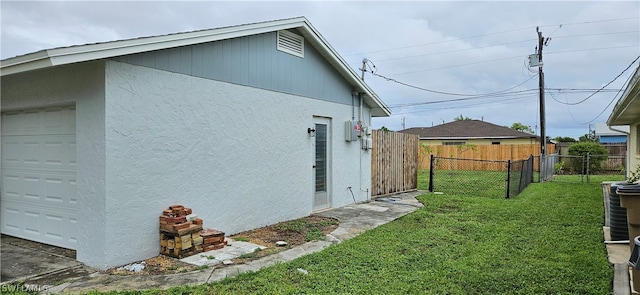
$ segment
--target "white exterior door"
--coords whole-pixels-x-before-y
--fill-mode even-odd
[[[314,181],[314,186],[313,211],[325,209],[331,207],[330,197],[331,161],[331,131],[330,120],[325,118],[315,118],[315,128],[314,153],[313,177]]]
[[[76,156],[75,106],[9,112],[2,113],[1,153],[0,228],[2,233],[39,242],[72,249],[76,249],[77,237]]]

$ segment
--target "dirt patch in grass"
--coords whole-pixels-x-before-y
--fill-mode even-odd
[[[243,263],[255,259],[274,254],[284,250],[299,246],[307,242],[317,240],[324,240],[326,234],[330,233],[338,227],[339,223],[336,219],[317,216],[309,216],[307,217],[279,223],[239,233],[229,237],[238,241],[244,241],[267,247],[265,250],[257,250],[253,253],[243,255],[233,260],[235,264]],[[286,246],[276,246],[277,241],[283,241],[287,243]]]
[[[116,275],[153,275],[170,274],[186,272],[194,270],[198,268],[198,266],[182,262],[175,258],[163,255],[161,255],[147,259],[143,261],[134,263],[124,266],[110,269],[105,271],[105,273]],[[128,270],[127,268],[136,266],[134,265],[144,265],[144,268],[139,271]]]
[[[284,250],[299,246],[309,241],[318,240],[324,240],[326,234],[330,233],[338,227],[339,223],[336,219],[314,216],[310,216],[302,218],[279,223],[243,232],[228,237],[238,241],[244,241],[259,245],[265,246],[266,249],[243,255],[233,260],[234,264],[241,264],[259,258],[277,253]],[[160,255],[149,259],[144,260],[144,268],[137,272],[120,267],[107,270],[105,273],[116,275],[156,275],[181,273],[199,269],[202,267],[182,262],[177,259],[162,255]],[[276,246],[277,241],[283,241],[288,244],[285,246]],[[142,264],[142,261],[128,265]]]

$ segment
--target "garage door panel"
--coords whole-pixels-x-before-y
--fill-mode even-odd
[[[45,121],[42,125],[43,133],[50,134],[62,134],[72,130],[75,132],[75,110],[69,109],[50,109],[43,112],[40,120]]]
[[[30,135],[53,134],[75,134],[75,108],[72,106],[33,110],[7,112],[3,113],[2,120],[2,135]]]
[[[37,241],[45,242],[45,243],[68,248],[72,245],[74,249],[77,242],[77,220],[74,212],[57,211],[53,209],[44,209],[40,207],[31,205],[17,204],[10,202],[4,202],[2,220],[4,225],[3,229],[3,233]]]
[[[55,207],[77,209],[76,184],[75,174],[45,173],[22,171],[7,171],[11,174],[5,174],[4,177],[3,199],[12,200],[15,202],[22,202],[26,203],[35,202],[39,202],[46,205]]]
[[[7,136],[3,135],[2,166],[8,168],[31,169],[44,169],[65,171],[72,172],[76,170],[76,162],[75,158],[76,146],[75,135],[55,135]]]
[[[4,174],[3,176],[2,199],[9,199],[13,198],[18,200],[22,194],[23,190],[24,183],[21,181],[21,177],[17,175],[10,175]]]
[[[46,109],[2,113],[2,181],[0,205],[2,214],[0,218],[2,233],[16,236],[58,246],[75,249],[77,242],[77,219],[76,168],[75,111],[73,107]]]
[[[3,214],[2,214],[1,218],[3,225],[3,233],[8,234],[20,235],[22,225],[21,220],[21,213],[19,209],[5,205],[5,202],[2,202],[1,210]]]

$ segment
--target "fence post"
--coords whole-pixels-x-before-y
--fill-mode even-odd
[[[586,153],[582,158],[582,164],[580,176],[581,176],[581,182],[584,182],[584,180],[586,172]]]
[[[432,153],[430,156],[430,163],[429,182],[429,186],[428,188],[429,192],[433,192],[433,186],[434,168],[434,156]]]
[[[507,163],[507,170],[506,187],[506,199],[509,199],[510,195],[510,176],[511,164],[511,160],[508,160]]]
[[[586,157],[586,177],[587,183],[589,183],[589,179],[590,171],[589,172],[590,166],[590,154],[591,153],[587,152]]]
[[[526,170],[527,176],[526,180],[527,182],[527,186],[533,182],[533,162],[534,160],[533,155],[530,155],[530,156],[527,161],[527,165]]]
[[[547,175],[544,165],[545,160],[545,156],[544,154],[540,154],[539,161],[539,182],[541,183],[545,181],[546,181]]]

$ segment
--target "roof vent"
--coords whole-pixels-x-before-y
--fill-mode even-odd
[[[304,56],[304,39],[303,37],[285,30],[277,31],[277,50],[294,55],[303,58]]]

